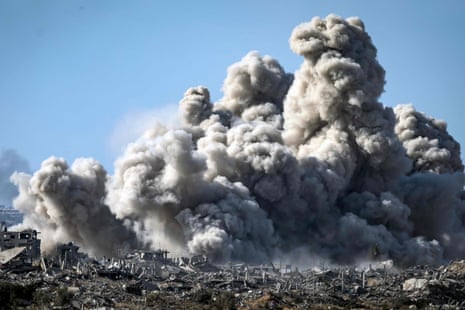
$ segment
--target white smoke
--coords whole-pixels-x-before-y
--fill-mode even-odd
[[[108,142],[110,150],[115,154],[120,154],[128,144],[132,142],[142,135],[146,130],[157,128],[162,131],[166,127],[174,127],[180,123],[176,114],[177,104],[168,104],[166,105],[160,106],[155,109],[146,109],[134,110],[127,113],[118,121],[111,134]]]
[[[16,171],[29,172],[30,169],[27,160],[20,155],[14,150],[10,149],[2,151],[0,155],[0,204],[7,207],[11,207],[14,197],[18,195],[18,189],[14,184],[10,182],[10,176]]]
[[[460,159],[460,146],[448,133],[445,124],[415,111],[412,106],[386,107],[378,101],[384,87],[384,70],[376,59],[376,49],[359,18],[344,19],[331,15],[324,19],[316,18],[295,28],[290,39],[291,50],[304,57],[302,65],[294,75],[287,73],[275,59],[252,52],[230,67],[223,87],[224,97],[215,103],[211,103],[208,88],[201,86],[188,89],[180,102],[179,111],[182,126],[174,128],[155,126],[129,145],[115,163],[115,173],[105,186],[106,173],[94,160],[79,160],[69,169],[63,160],[53,158],[45,161],[41,169],[32,176],[17,174],[13,179],[21,191],[14,205],[26,213],[25,223],[42,230],[54,242],[73,239],[94,253],[110,251],[109,244],[87,236],[111,230],[115,237],[133,246],[137,244],[151,248],[163,247],[177,254],[205,254],[215,261],[265,262],[279,256],[302,260],[301,254],[341,263],[391,258],[399,265],[436,264],[465,254],[465,204],[463,164]],[[85,221],[99,211],[98,221]]]

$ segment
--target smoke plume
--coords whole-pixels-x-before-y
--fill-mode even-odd
[[[20,171],[29,172],[29,165],[26,159],[21,156],[14,150],[10,149],[6,150],[3,150],[0,155],[0,205],[3,205],[7,207],[11,207],[14,197],[18,195],[18,189],[14,184],[10,182],[10,176],[16,171]]]
[[[14,173],[11,179],[19,187],[20,195],[14,200],[14,206],[25,214],[25,220],[21,226],[37,228],[45,237],[43,241],[45,251],[51,250],[56,243],[73,241],[85,247],[88,252],[97,255],[117,255],[119,250],[137,246],[137,241],[133,232],[127,230],[125,226],[111,214],[109,208],[101,202],[105,196],[106,172],[101,165],[92,159],[78,158],[70,168],[63,159],[52,157],[43,162],[40,169],[31,176],[23,173]]]
[[[224,97],[213,104],[207,87],[199,86],[188,89],[178,106],[182,126],[172,128],[156,125],[129,146],[116,161],[114,175],[109,177],[98,163],[90,159],[79,159],[69,168],[62,159],[49,158],[34,175],[15,174],[13,180],[18,186],[20,194],[15,201],[15,207],[23,211],[26,217],[24,224],[39,229],[51,243],[72,239],[93,253],[112,253],[114,245],[125,241],[128,247],[164,248],[181,255],[203,254],[218,262],[239,261],[258,263],[280,258],[315,257],[337,263],[352,263],[369,260],[393,259],[397,265],[438,264],[450,259],[465,257],[465,177],[460,156],[460,146],[449,134],[445,123],[418,112],[410,104],[389,108],[378,101],[384,89],[385,72],[377,60],[377,51],[359,18],[343,19],[333,14],[324,19],[315,18],[296,27],[290,38],[290,48],[304,59],[296,74],[287,73],[275,59],[252,51],[228,69],[223,87]]]

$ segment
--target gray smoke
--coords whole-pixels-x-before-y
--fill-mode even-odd
[[[92,159],[78,158],[70,168],[63,159],[52,157],[43,162],[40,169],[31,176],[23,173],[15,173],[11,179],[19,187],[20,195],[14,200],[14,206],[26,215],[22,226],[35,228],[42,232],[45,237],[43,241],[45,251],[52,250],[56,243],[73,241],[80,245],[89,252],[96,255],[118,255],[119,251],[137,246],[137,240],[133,232],[127,230],[125,226],[111,214],[108,206],[103,204],[105,193],[106,172],[101,165]]]
[[[460,154],[460,145],[448,134],[446,123],[427,116],[415,110],[412,105],[399,105],[394,108],[396,119],[395,131],[403,145],[408,155],[413,161],[413,167],[412,172],[416,171],[442,173],[450,173],[463,171],[464,167],[461,161]]]
[[[10,182],[10,176],[16,171],[29,172],[30,169],[27,160],[20,155],[14,150],[10,149],[2,151],[0,155],[0,205],[3,205],[7,207],[11,207],[14,197],[18,195],[18,189],[14,184]]]
[[[207,88],[200,86],[187,89],[179,106],[182,125],[179,129],[156,126],[130,145],[115,163],[115,173],[105,185],[106,173],[94,160],[80,160],[69,169],[61,159],[46,160],[41,169],[32,176],[17,174],[13,179],[19,187],[20,194],[14,205],[26,213],[25,223],[51,233],[54,242],[72,238],[94,252],[109,246],[113,240],[103,245],[87,236],[106,230],[116,231],[114,235],[128,241],[128,246],[163,247],[176,254],[205,254],[215,261],[265,262],[277,258],[302,261],[302,256],[329,260],[333,263],[352,263],[369,260],[393,259],[397,265],[438,264],[453,258],[465,258],[465,179],[459,144],[449,135],[445,124],[416,111],[412,106],[386,107],[378,101],[384,87],[385,71],[376,59],[377,51],[359,18],[344,19],[331,15],[324,19],[316,18],[295,28],[289,40],[292,50],[303,57],[303,63],[295,74],[287,73],[274,58],[251,52],[229,68],[223,87],[224,97],[214,104]],[[99,212],[98,220],[86,222],[92,212]]]

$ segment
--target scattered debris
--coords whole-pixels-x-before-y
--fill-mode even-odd
[[[266,309],[347,308],[418,308],[441,309],[447,306],[454,309],[465,308],[465,273],[465,261],[459,261],[437,268],[422,266],[401,270],[395,268],[385,269],[345,267],[329,268],[314,268],[302,271],[290,268],[281,268],[270,265],[251,266],[243,264],[216,266],[210,265],[204,272],[198,268],[199,259],[178,259],[148,254],[132,253],[123,259],[108,258],[92,259],[78,252],[64,252],[74,254],[64,259],[62,251],[58,250],[55,256],[44,257],[41,264],[42,268],[18,274],[13,273],[7,269],[0,270],[0,296],[8,296],[8,305],[35,308],[39,307],[87,309],[100,307],[124,309],[158,309],[186,307],[196,308],[245,309]],[[29,302],[25,302],[17,293],[20,287],[31,290]],[[208,262],[202,260],[203,267]]]
[[[270,263],[261,265],[233,264],[218,266],[211,264],[206,256],[170,258],[168,251],[161,249],[154,251],[139,250],[128,253],[124,258],[91,258],[79,251],[79,247],[71,243],[58,246],[54,254],[36,258],[40,245],[36,231],[10,232],[4,231],[0,243],[1,247],[0,258],[0,298],[2,309],[27,308],[81,309],[106,308],[131,309],[171,309],[183,307],[211,309],[259,309],[356,308],[399,308],[460,309],[465,307],[465,261],[455,261],[446,266],[437,267],[419,266],[401,270],[397,269],[391,261],[376,262],[364,267],[321,267],[300,271],[291,265],[278,266]],[[39,262],[35,267],[32,261]]]

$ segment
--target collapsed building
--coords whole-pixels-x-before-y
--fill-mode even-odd
[[[93,259],[77,251],[78,247],[70,243],[58,247],[55,255],[43,257],[39,267],[27,272],[13,272],[0,268],[0,288],[2,295],[8,286],[35,292],[26,298],[13,299],[2,305],[7,307],[65,307],[69,309],[86,309],[102,307],[125,309],[177,309],[181,307],[211,309],[287,309],[326,308],[342,309],[346,307],[372,309],[384,307],[417,309],[427,307],[431,309],[462,309],[465,305],[465,261],[456,261],[448,265],[435,268],[428,266],[416,266],[406,269],[397,269],[390,260],[361,266],[329,266],[321,265],[302,270],[292,265],[263,264],[259,265],[237,264],[211,265],[206,257],[168,257],[165,250],[150,252],[144,251],[135,251],[122,258],[105,257]]]
[[[40,259],[40,239],[38,239],[38,232],[34,230],[12,231],[8,231],[5,226],[0,234],[0,266],[5,268],[30,267],[32,264]]]
[[[18,299],[11,298],[3,306],[41,307],[64,306],[76,309],[103,307],[130,309],[150,309],[177,308],[186,304],[193,308],[209,305],[215,308],[232,309],[279,308],[298,309],[330,306],[337,309],[349,306],[357,308],[378,308],[382,305],[418,307],[441,309],[445,306],[455,309],[465,308],[465,261],[455,261],[448,265],[435,268],[428,266],[416,266],[406,269],[397,269],[392,260],[367,263],[357,266],[329,266],[320,261],[310,268],[304,269],[280,262],[255,265],[243,263],[212,264],[206,255],[187,257],[171,257],[166,249],[148,250],[144,249],[131,251],[122,258],[112,257],[92,258],[79,251],[79,247],[71,242],[56,246],[56,251],[41,256],[38,232],[33,230],[15,231],[4,230],[0,236],[0,290],[2,295],[11,286],[18,290],[35,291],[30,297]],[[41,262],[33,266],[34,261]]]

